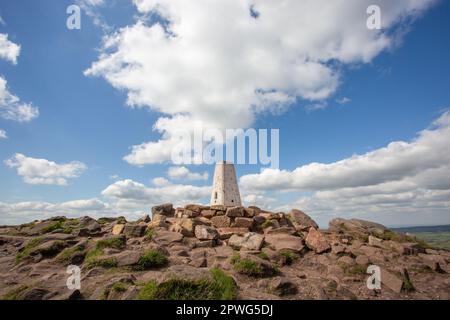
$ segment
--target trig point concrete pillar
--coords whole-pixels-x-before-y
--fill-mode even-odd
[[[235,170],[234,165],[229,163],[224,162],[220,162],[216,164],[213,183],[213,188],[211,198],[211,205],[239,206],[241,206],[241,201],[239,189],[237,182],[236,174]]]

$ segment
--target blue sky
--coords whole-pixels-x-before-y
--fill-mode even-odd
[[[136,7],[132,1],[113,1],[106,4],[85,6],[111,28],[107,30],[95,24],[83,9],[81,30],[67,30],[65,9],[74,1],[33,1],[17,0],[0,2],[0,16],[4,22],[0,27],[0,34],[7,34],[10,42],[20,45],[20,53],[15,64],[0,58],[0,74],[7,82],[8,91],[39,109],[39,116],[30,121],[21,122],[0,118],[0,127],[8,136],[0,141],[0,201],[6,209],[0,210],[0,224],[41,217],[38,204],[57,205],[72,201],[97,201],[82,204],[80,210],[63,207],[61,214],[120,214],[124,212],[136,216],[149,209],[153,201],[166,200],[159,193],[154,200],[143,201],[140,197],[129,197],[113,188],[130,186],[144,188],[168,187],[163,185],[152,185],[152,178],[167,177],[167,170],[174,165],[166,161],[138,166],[123,159],[135,145],[161,139],[161,134],[151,129],[159,118],[169,115],[166,99],[160,98],[154,103],[162,105],[157,112],[145,101],[149,106],[127,106],[127,95],[131,90],[121,78],[121,89],[108,78],[115,75],[99,69],[92,76],[84,73],[109,52],[102,45],[102,37],[112,37],[120,28],[135,26],[142,19],[148,27],[162,19],[151,17],[152,10]],[[409,12],[410,19],[398,20],[392,12],[392,22],[386,30],[393,32],[390,46],[371,53],[369,58],[349,57],[332,57],[320,63],[339,74],[338,85],[323,97],[308,100],[307,95],[289,93],[296,99],[281,114],[265,113],[256,115],[246,123],[256,128],[280,128],[280,169],[289,173],[300,167],[315,163],[328,164],[383,148],[393,141],[410,142],[444,114],[450,104],[450,3],[443,1],[431,4],[420,9],[420,16]],[[306,187],[279,189],[277,185],[251,188],[261,169],[258,165],[237,166],[239,176],[251,175],[244,183],[243,196],[257,204],[275,209],[301,205],[324,225],[333,215],[356,216],[376,220],[392,225],[429,224],[450,223],[450,193],[440,194],[439,207],[431,205],[429,215],[421,209],[413,212],[403,206],[396,207],[393,214],[386,213],[384,203],[373,203],[366,213],[360,206],[349,211],[332,210],[326,205],[321,208],[299,199],[327,189],[316,189]],[[66,180],[68,185],[29,183],[18,173],[18,167],[6,164],[17,153],[32,159],[45,159],[60,165],[80,161],[85,167],[80,173]],[[195,200],[208,201],[206,188],[212,179],[190,179],[185,176],[172,184],[197,187],[194,198],[174,199],[173,202]],[[187,168],[192,172],[212,174],[212,166],[201,165]],[[308,105],[323,104],[323,109],[308,112]],[[23,210],[13,206],[24,202],[35,205]],[[328,86],[331,78],[323,81],[317,86]],[[146,95],[146,88],[140,89],[141,101]],[[176,97],[178,86],[169,86]],[[180,63],[175,52],[173,66]],[[345,105],[337,102],[344,98],[349,100]],[[52,206],[48,214],[55,214],[56,209]],[[267,10],[261,5],[262,18]],[[345,40],[347,28],[342,28]],[[160,49],[156,45],[148,51]],[[273,202],[261,201],[274,198]],[[168,56],[168,65],[173,64]],[[248,76],[249,83],[255,80]],[[370,45],[362,42],[361,47]],[[216,83],[212,77],[211,86]]]

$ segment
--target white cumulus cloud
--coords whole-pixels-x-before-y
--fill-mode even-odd
[[[39,112],[38,108],[29,103],[25,103],[21,102],[19,98],[10,92],[7,87],[7,80],[0,76],[0,117],[9,120],[20,122],[28,122],[39,116]]]
[[[201,173],[191,172],[187,167],[181,166],[179,167],[170,167],[167,172],[168,176],[172,179],[183,180],[208,180],[209,176],[207,172]]]
[[[20,54],[20,49],[21,49],[20,45],[17,44],[8,40],[8,35],[6,34],[1,34],[0,32],[0,58],[8,61],[14,64],[17,64],[17,59]],[[0,21],[4,21],[1,18],[0,19]]]
[[[310,190],[337,189],[347,187],[354,187],[374,185],[390,181],[400,180],[418,175],[426,171],[446,167],[450,162],[450,112],[447,112],[434,122],[432,127],[419,133],[418,137],[411,142],[396,141],[383,148],[361,155],[355,155],[349,158],[329,164],[313,163],[296,168],[292,171],[273,169],[267,169],[259,174],[253,174],[241,177],[243,187],[261,189]]]
[[[280,205],[280,210],[296,207],[306,210],[325,223],[334,216],[352,216],[391,223],[402,221],[412,224],[449,223],[450,193],[450,124],[450,112],[445,112],[428,128],[420,132],[416,138],[410,142],[402,141],[393,142],[385,147],[361,155],[357,155],[332,163],[313,163],[299,167],[293,170],[279,170],[267,169],[258,174],[248,174],[240,178],[240,186],[249,193],[268,194],[287,192],[297,194],[297,198],[288,205]]]
[[[41,220],[56,216],[64,216],[74,218],[88,215],[92,217],[111,216],[116,216],[121,215],[111,205],[95,198],[91,199],[87,199],[75,200],[66,202],[54,203],[40,201],[28,202],[20,202],[12,203],[0,202],[0,220],[2,224],[18,224],[37,220]]]
[[[126,91],[128,95],[127,105],[138,108],[144,107],[166,114],[168,126],[154,128],[161,133],[161,140],[134,146],[125,160],[134,165],[140,165],[170,161],[170,151],[177,142],[172,135],[181,116],[185,126],[199,122],[219,129],[228,128],[244,128],[251,125],[259,113],[269,112],[279,113],[298,100],[321,101],[330,97],[335,91],[340,81],[338,64],[330,62],[353,63],[367,63],[384,50],[391,47],[397,36],[394,28],[405,19],[418,16],[436,1],[432,0],[378,1],[383,13],[383,30],[369,30],[366,26],[366,8],[373,3],[369,0],[331,1],[298,1],[294,0],[278,1],[238,1],[222,0],[212,1],[202,0],[190,2],[182,0],[133,0],[142,17],[134,24],[123,28],[106,37],[99,59],[86,71],[86,75],[103,77],[115,88]],[[148,24],[146,18],[159,15],[161,22]]]
[[[7,134],[5,130],[1,129],[0,130],[0,139],[7,139]]]
[[[26,183],[31,184],[57,185],[64,186],[68,184],[68,179],[78,178],[87,168],[85,164],[77,161],[73,161],[65,164],[60,164],[44,159],[31,158],[19,153],[18,153],[9,159],[5,160],[5,163],[8,167],[16,169],[17,173]]]
[[[20,100],[20,98],[10,92],[7,86],[7,80],[0,75],[0,118],[21,122],[27,122],[37,117],[39,114],[38,108],[29,103],[25,103]],[[4,59],[14,64],[17,64],[17,59],[20,53],[20,46],[8,40],[8,35],[0,33],[0,59]]]
[[[126,180],[118,181],[112,184],[102,191],[102,195],[115,201],[118,206],[124,208],[150,206],[157,204],[168,202],[180,205],[190,203],[197,203],[210,196],[211,188],[210,186],[197,186],[176,184],[164,185],[157,187],[148,187],[141,183],[128,179]]]

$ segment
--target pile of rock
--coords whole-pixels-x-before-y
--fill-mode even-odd
[[[143,288],[142,284],[154,279],[157,283],[173,278],[208,277],[210,268],[218,268],[234,279],[241,299],[274,299],[286,297],[290,299],[408,299],[412,298],[449,299],[450,252],[429,247],[412,237],[396,233],[377,223],[355,219],[335,219],[330,221],[328,230],[320,230],[316,222],[299,209],[287,213],[266,211],[256,207],[239,207],[207,206],[192,204],[175,209],[171,203],[152,207],[151,214],[131,223],[122,217],[93,219],[89,217],[74,219],[58,217],[17,226],[0,227],[0,297],[19,299],[62,299],[80,297],[91,299],[134,299]],[[67,275],[66,266],[75,264],[81,267],[83,276],[83,289],[79,292],[68,292],[65,286]],[[380,267],[383,291],[376,291],[367,289],[367,267],[372,264]]]
[[[164,231],[178,233],[184,241],[190,243],[193,248],[213,247],[223,245],[227,245],[237,250],[260,251],[264,245],[276,251],[285,250],[290,250],[296,253],[301,253],[309,249],[319,254],[329,251],[331,247],[327,238],[318,228],[316,222],[300,210],[293,210],[287,214],[281,212],[277,213],[265,211],[257,207],[241,207],[207,206],[191,204],[181,208],[174,209],[171,203],[152,207],[152,219],[148,222],[143,221],[136,223],[123,225],[119,224],[115,225],[112,231],[115,235],[123,233],[128,237],[141,237],[151,229],[157,234],[167,235]]]

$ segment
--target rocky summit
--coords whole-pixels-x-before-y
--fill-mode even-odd
[[[284,213],[269,212],[256,207],[237,207],[190,205],[175,209],[170,203],[151,208],[152,215],[130,223],[124,217],[95,219],[88,217],[73,219],[58,217],[17,226],[0,226],[0,298],[5,299],[28,300],[61,299],[119,300],[136,299],[409,299],[450,299],[450,252],[434,248],[408,235],[396,233],[379,224],[356,219],[335,219],[330,221],[328,230],[320,230],[316,222],[299,209]],[[366,272],[370,265],[378,266],[381,278],[381,288],[368,287],[367,282],[370,275]],[[79,266],[79,283],[72,281],[76,275],[70,272]]]

